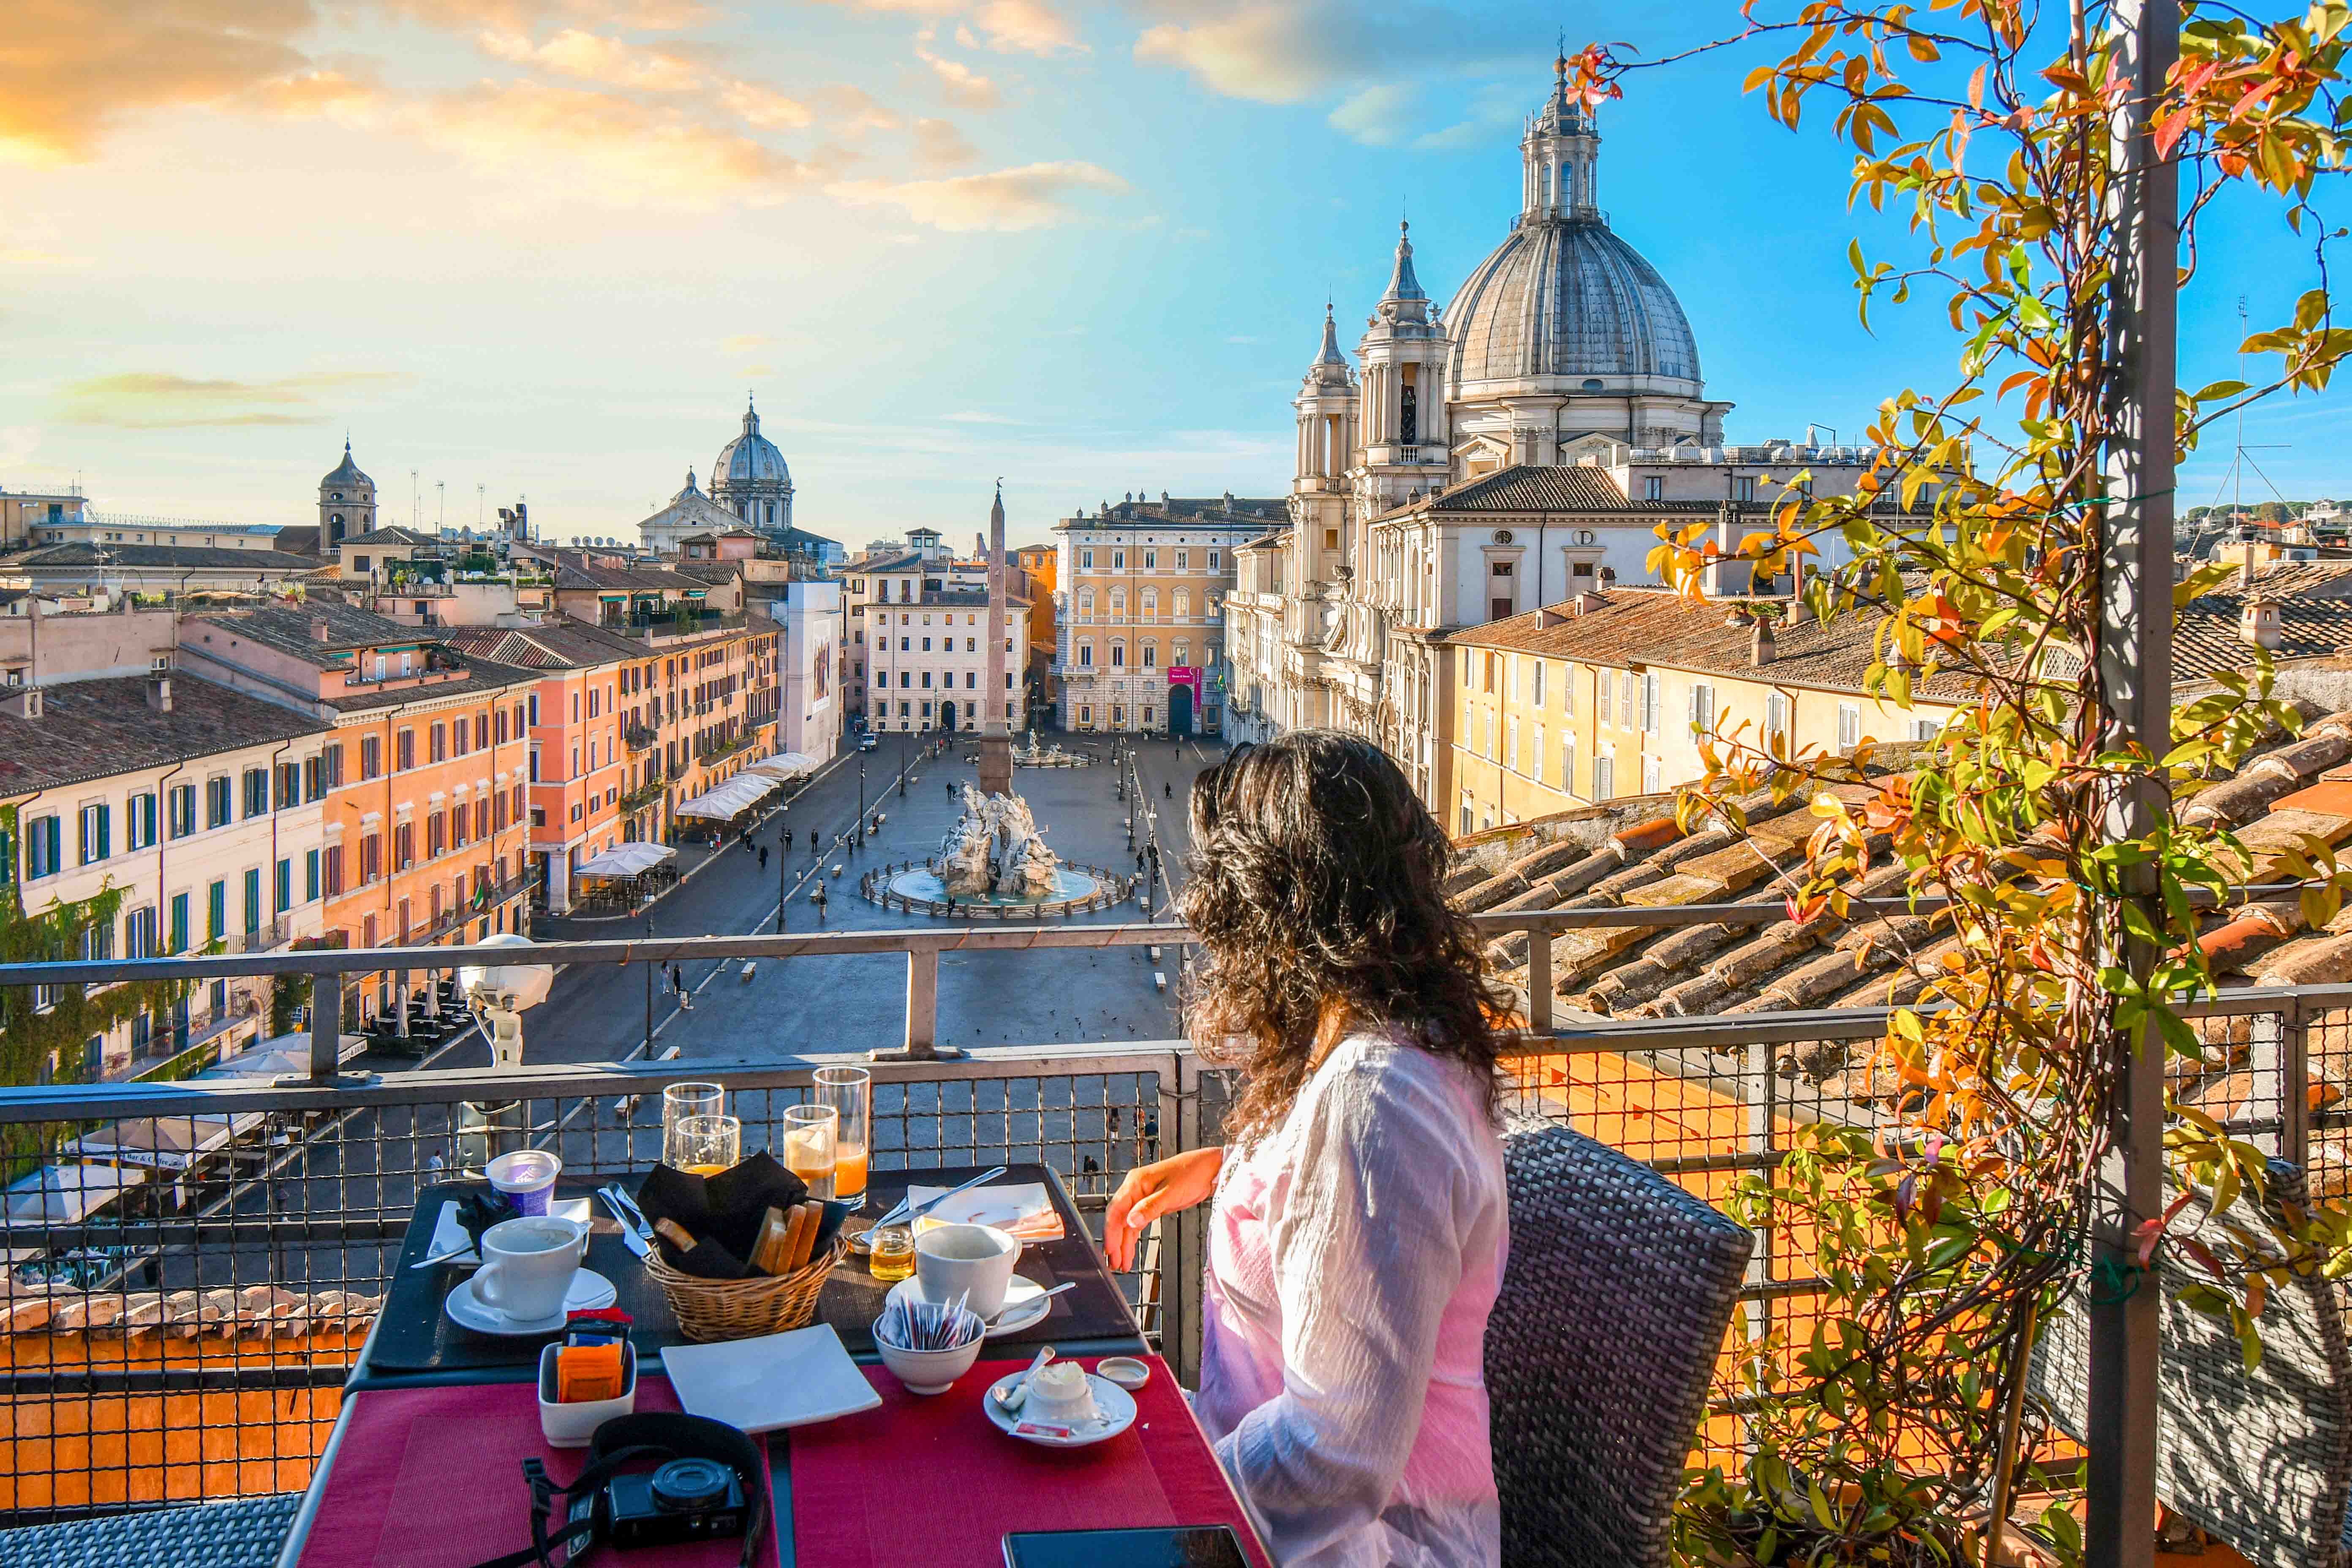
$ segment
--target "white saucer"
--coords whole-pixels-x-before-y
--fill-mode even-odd
[[[1005,1300],[996,1318],[988,1322],[984,1338],[997,1338],[1033,1327],[1051,1311],[1052,1300],[1045,1295],[1045,1288],[1026,1278],[1016,1274],[1008,1287]],[[911,1277],[894,1285],[885,1301],[904,1296],[918,1303],[927,1300],[918,1278]]]
[[[1025,1368],[1003,1377],[983,1393],[980,1402],[992,1422],[1009,1436],[1040,1446],[1059,1448],[1083,1447],[1114,1437],[1133,1424],[1137,1415],[1137,1405],[1130,1394],[1096,1373],[1087,1373],[1098,1415],[1094,1420],[1079,1424],[1066,1438],[1049,1432],[1023,1432],[1016,1429],[1030,1417],[1026,1413],[1008,1414],[994,1395],[997,1388],[1009,1386],[1025,1373]]]
[[[582,1268],[574,1275],[562,1310],[548,1318],[533,1321],[520,1321],[484,1304],[473,1294],[477,1275],[456,1286],[445,1300],[445,1312],[454,1322],[480,1333],[505,1336],[534,1336],[562,1330],[568,1312],[609,1307],[618,1299],[614,1283],[594,1270]]]

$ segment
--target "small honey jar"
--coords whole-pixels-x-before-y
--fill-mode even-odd
[[[876,1279],[885,1281],[897,1281],[908,1279],[915,1272],[914,1237],[910,1228],[902,1225],[874,1228],[869,1234],[869,1270]]]

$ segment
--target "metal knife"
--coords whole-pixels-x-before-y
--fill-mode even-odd
[[[598,1194],[614,1215],[625,1246],[641,1258],[648,1255],[651,1242],[637,1227],[643,1223],[641,1218],[633,1216],[631,1211],[635,1205],[625,1205],[625,1202],[616,1196],[613,1188],[599,1189]]]

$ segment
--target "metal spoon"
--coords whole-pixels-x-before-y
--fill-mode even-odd
[[[1041,1291],[1037,1296],[1024,1299],[1017,1310],[1024,1312],[1027,1311],[1032,1303],[1046,1300],[1074,1289],[1077,1282],[1073,1280],[1064,1282]],[[1009,1305],[1000,1309],[996,1317],[987,1320],[992,1325],[1017,1309]]]
[[[1030,1366],[1010,1388],[1000,1384],[992,1388],[992,1395],[1007,1414],[1016,1414],[1024,1400],[1030,1381],[1054,1358],[1054,1348],[1050,1345],[1042,1346]]]

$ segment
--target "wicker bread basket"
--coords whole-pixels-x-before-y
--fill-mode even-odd
[[[799,1268],[780,1276],[758,1276],[739,1279],[711,1279],[686,1274],[667,1262],[658,1245],[644,1259],[645,1273],[659,1286],[687,1340],[701,1342],[738,1340],[784,1331],[806,1326],[813,1319],[820,1291],[829,1273],[847,1250],[846,1237],[837,1234],[825,1251]]]

